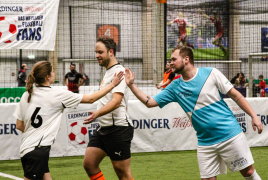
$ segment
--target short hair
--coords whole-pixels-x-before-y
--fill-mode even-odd
[[[215,10],[213,11],[212,12],[213,15],[217,15],[217,13]]]
[[[111,48],[112,49],[115,57],[116,53],[116,44],[114,40],[114,39],[107,36],[101,36],[103,37],[99,37],[97,40],[97,42],[102,42],[105,46],[108,52]]]
[[[263,79],[263,75],[261,75],[263,74],[259,75],[259,78]]]
[[[25,69],[24,68],[26,65],[27,64],[22,64],[21,67],[21,69]]]
[[[192,51],[191,48],[190,48],[186,46],[182,46],[180,45],[178,46],[171,50],[173,51],[170,52],[174,53],[176,50],[180,50],[180,53],[179,53],[182,58],[186,58],[184,57],[188,56],[191,64],[194,64],[194,56]]]
[[[71,68],[71,66],[75,66],[76,68],[76,65],[71,63],[70,66]]]

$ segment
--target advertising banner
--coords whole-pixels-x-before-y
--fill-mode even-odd
[[[134,128],[134,137],[132,141],[131,148],[131,153],[142,152],[171,151],[182,150],[193,150],[197,148],[197,140],[196,133],[188,117],[177,103],[170,103],[162,109],[158,107],[152,108],[148,108],[139,101],[137,100],[131,100],[129,104],[128,112],[133,122]],[[83,120],[89,116],[89,111],[95,111],[97,108],[97,103],[92,104],[80,104],[77,109],[65,109],[63,113],[62,120],[56,141],[52,146],[50,155],[51,157],[70,156],[84,155],[89,140],[98,125],[98,120],[96,120],[92,123],[87,125],[83,125]],[[268,108],[266,104],[268,103],[268,98],[247,98],[248,102],[257,114],[263,125],[263,132],[260,134],[253,130],[252,125],[251,117],[241,110],[235,102],[228,98],[225,101],[234,114],[244,133],[251,147],[262,146],[268,146]],[[16,130],[16,119],[12,116],[18,103],[10,103],[8,104],[0,104],[0,112],[3,116],[0,120],[0,160],[19,159],[19,150],[21,142],[22,133],[18,130]]]
[[[171,54],[171,50],[178,45],[184,45],[189,47],[193,49],[194,57],[195,60],[224,60],[229,59],[229,42],[228,38],[229,34],[229,10],[228,1],[222,0],[191,1],[183,0],[168,0],[167,3],[167,14],[166,19],[167,23],[166,30],[166,36],[167,40],[166,43],[167,59],[170,59]]]
[[[31,49],[48,50],[53,51],[55,47],[55,43],[57,22],[58,16],[59,0],[23,0],[19,1],[15,0],[1,0],[0,13],[0,49]]]
[[[23,94],[25,91],[26,90],[25,87],[18,87],[14,88],[0,88],[0,103],[16,103],[20,102],[20,99]]]

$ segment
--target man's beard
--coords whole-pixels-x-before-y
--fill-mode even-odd
[[[98,65],[103,66],[107,67],[109,63],[110,59],[110,58],[108,55],[107,57],[103,59],[102,57],[101,61],[103,61]]]
[[[174,73],[175,73],[181,74],[181,72],[184,68],[185,66],[183,63],[183,66],[179,68],[180,69],[175,68]]]

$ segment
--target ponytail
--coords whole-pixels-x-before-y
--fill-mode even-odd
[[[28,91],[29,95],[28,97],[28,101],[27,102],[29,103],[31,99],[31,97],[33,93],[33,85],[34,83],[38,85],[42,85],[46,80],[45,81],[46,76],[51,74],[52,70],[52,66],[50,62],[46,61],[40,61],[35,64],[34,65],[31,72],[28,76],[27,80],[26,91]]]
[[[33,91],[33,83],[35,83],[35,80],[33,71],[28,75],[26,89],[27,90],[29,94],[28,99],[28,104],[30,102]]]

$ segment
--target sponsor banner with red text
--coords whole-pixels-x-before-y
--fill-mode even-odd
[[[21,1],[13,0],[1,0],[0,13],[0,49],[30,49],[49,50],[53,51],[55,47],[56,31],[58,15],[59,0],[19,0]]]
[[[197,148],[197,141],[196,134],[189,119],[181,108],[177,103],[172,103],[161,109],[157,107],[149,109],[139,101],[135,100],[131,100],[129,103],[128,112],[135,128],[131,149],[132,153],[139,152],[171,151],[180,150],[192,150]],[[97,103],[92,104],[81,104],[75,109],[65,109],[63,113],[61,126],[55,142],[52,146],[50,156],[52,157],[69,156],[84,155],[88,142],[93,133],[96,129],[98,125],[98,120],[88,125],[83,125],[83,120],[89,116],[89,111],[94,111],[97,107]],[[267,136],[268,138],[268,98],[246,98],[262,122],[264,128],[262,134],[259,134],[253,130],[251,123],[251,118],[238,107],[235,102],[230,99],[225,100],[228,105],[233,112],[246,136],[251,147],[260,146],[268,146]],[[8,103],[4,104],[0,104],[0,113],[3,116],[0,120],[0,160],[19,159],[19,149],[21,141],[21,132],[15,129],[16,119],[12,116],[18,103]]]

